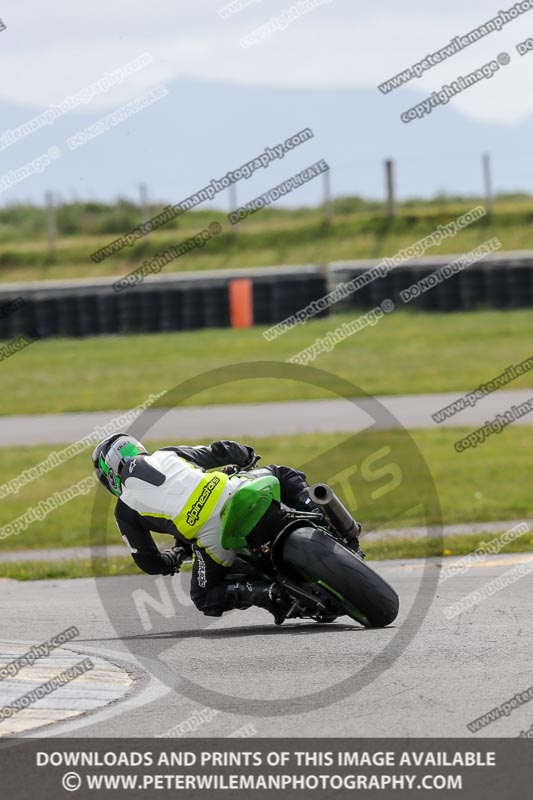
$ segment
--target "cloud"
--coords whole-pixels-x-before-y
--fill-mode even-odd
[[[152,0],[148,8],[144,0],[95,0],[90,4],[68,4],[58,18],[36,0],[30,0],[4,17],[9,29],[0,34],[4,60],[4,74],[18,76],[15,81],[2,81],[0,98],[39,109],[83,88],[104,74],[148,50],[154,57],[153,65],[91,103],[91,110],[109,110],[156,85],[182,77],[264,86],[347,86],[376,88],[383,81],[446,44],[454,36],[467,32],[511,4],[472,2],[466,11],[457,1],[438,9],[414,0],[408,12],[390,0],[384,0],[365,10],[346,0],[334,0],[311,11],[261,44],[243,50],[239,38],[293,4],[294,0],[277,0],[275,9],[272,3],[257,2],[225,21],[216,13],[225,0],[199,0],[192,6],[183,1],[171,6],[166,0]],[[452,101],[450,107],[477,121],[513,124],[533,112],[533,96],[529,90],[533,61],[533,55],[519,57],[514,46],[524,38],[524,23],[517,20],[407,85],[425,96],[460,75],[464,75],[506,50],[513,60],[492,79],[470,89]],[[385,107],[390,97],[379,96]],[[528,12],[531,23],[533,32],[533,12]],[[402,88],[393,94],[401,97]]]

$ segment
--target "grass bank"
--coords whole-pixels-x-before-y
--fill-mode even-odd
[[[132,408],[145,401],[151,394],[168,390],[192,377],[225,365],[266,360],[284,361],[355,316],[356,312],[313,321],[298,326],[272,342],[264,339],[261,328],[212,330],[178,333],[96,337],[84,339],[51,339],[39,341],[1,362],[0,414],[54,413]],[[531,310],[470,312],[448,315],[398,310],[337,345],[332,352],[320,355],[311,365],[345,378],[368,393],[376,395],[464,391],[471,390],[533,354],[533,328]],[[210,389],[191,399],[193,405],[310,399],[328,396],[328,392],[297,381],[251,379]],[[509,388],[533,387],[533,370],[513,382]]]

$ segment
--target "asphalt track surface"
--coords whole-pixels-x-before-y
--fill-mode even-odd
[[[525,575],[448,621],[443,609],[511,570],[533,568],[533,554],[491,556],[464,573],[435,584],[442,561],[376,562],[376,569],[396,588],[401,599],[401,612],[394,626],[384,630],[364,630],[346,617],[326,626],[301,621],[276,627],[267,612],[257,609],[232,612],[212,621],[177,601],[173,613],[150,609],[148,630],[144,629],[132,594],[151,580],[180,581],[181,597],[186,597],[188,575],[171,578],[140,576],[99,579],[98,588],[94,579],[21,583],[7,580],[0,581],[0,604],[3,611],[2,640],[21,642],[21,618],[27,644],[40,642],[75,624],[81,633],[65,649],[102,658],[125,668],[136,679],[128,696],[103,710],[32,731],[33,736],[160,736],[190,720],[206,706],[218,709],[209,722],[190,724],[192,736],[230,736],[245,725],[259,736],[404,736],[515,737],[533,724],[533,703],[523,704],[473,735],[466,724],[532,686],[530,660],[533,626],[530,573]],[[364,686],[346,689],[340,683],[369,672]],[[430,608],[424,619],[413,618],[426,600]],[[327,699],[319,705],[311,695],[321,691]],[[221,698],[218,703],[206,702],[214,690]],[[194,691],[184,685],[184,678],[196,680]],[[258,705],[260,711],[250,712],[250,701]],[[274,701],[277,715],[268,714]],[[170,679],[174,688],[161,681]]]
[[[80,657],[91,656],[134,680],[126,695],[103,708],[89,704],[73,719],[27,730],[29,736],[162,736],[173,729],[173,735],[227,737],[242,729],[257,736],[328,736],[474,737],[466,724],[532,686],[529,664],[533,626],[531,608],[531,573],[510,581],[511,570],[533,568],[533,554],[488,557],[462,574],[438,583],[439,564],[449,560],[376,562],[376,568],[398,591],[402,607],[396,623],[386,630],[365,630],[345,617],[327,626],[298,620],[276,628],[267,612],[257,609],[231,612],[218,620],[203,617],[188,601],[188,574],[168,578],[139,575],[116,578],[31,582],[0,580],[0,606],[3,612],[2,645],[9,651],[40,643],[75,624],[81,635],[61,649]],[[233,438],[262,435],[357,431],[373,424],[372,401],[322,401],[186,408],[169,410],[150,431],[150,437],[175,441],[198,437]],[[65,443],[76,441],[121,413],[0,417],[1,446]],[[431,414],[459,397],[455,394],[378,398],[400,424],[408,428],[435,427]],[[473,429],[533,396],[533,390],[495,393],[442,424]],[[515,737],[533,724],[533,704],[524,703],[474,735]],[[443,612],[448,606],[503,575],[505,585],[449,620]],[[136,599],[140,590],[154,599],[142,619]],[[34,704],[37,715],[47,716],[46,700]],[[165,585],[170,604],[162,602],[161,582]],[[199,712],[208,706],[211,710],[203,723]],[[528,414],[514,424],[532,424]],[[21,680],[20,697],[27,689],[27,680]],[[24,719],[19,718],[19,735],[24,735]],[[10,684],[11,697],[18,686]]]
[[[313,432],[331,433],[340,432],[358,432],[371,426],[380,427],[430,428],[437,426],[431,415],[461,396],[456,393],[376,397],[377,401],[388,410],[393,417],[374,422],[375,400],[366,398],[358,399],[353,402],[343,399],[231,405],[217,405],[171,409],[162,416],[158,411],[145,412],[149,439],[167,439],[171,442],[198,437],[233,438],[245,436],[294,435]],[[0,446],[72,443],[126,413],[122,411],[104,412],[0,417]],[[498,391],[485,397],[475,405],[458,413],[438,426],[476,428],[516,405],[533,398],[533,389],[512,391]],[[533,413],[516,420],[513,424],[532,424]]]

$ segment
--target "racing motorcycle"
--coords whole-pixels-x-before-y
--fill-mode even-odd
[[[293,602],[285,619],[306,618],[322,623],[331,622],[344,615],[369,628],[383,627],[391,624],[397,617],[400,599],[394,589],[364,561],[364,554],[360,551],[358,536],[360,528],[327,483],[317,483],[311,486],[309,494],[318,511],[297,511],[281,504],[279,481],[273,476],[249,477],[231,498],[221,515],[221,543],[224,548],[237,550],[237,557],[227,578],[231,581],[252,576],[281,583]]]

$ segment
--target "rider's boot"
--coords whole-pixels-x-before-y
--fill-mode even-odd
[[[246,609],[252,606],[262,607],[272,613],[276,624],[281,625],[285,619],[292,603],[286,592],[280,584],[263,581],[256,581],[246,580],[246,581],[229,584],[227,588],[227,608]]]
[[[308,512],[323,514],[322,508],[315,504],[310,498],[309,493],[307,489],[305,489],[296,497],[294,503],[294,507],[298,510]]]

